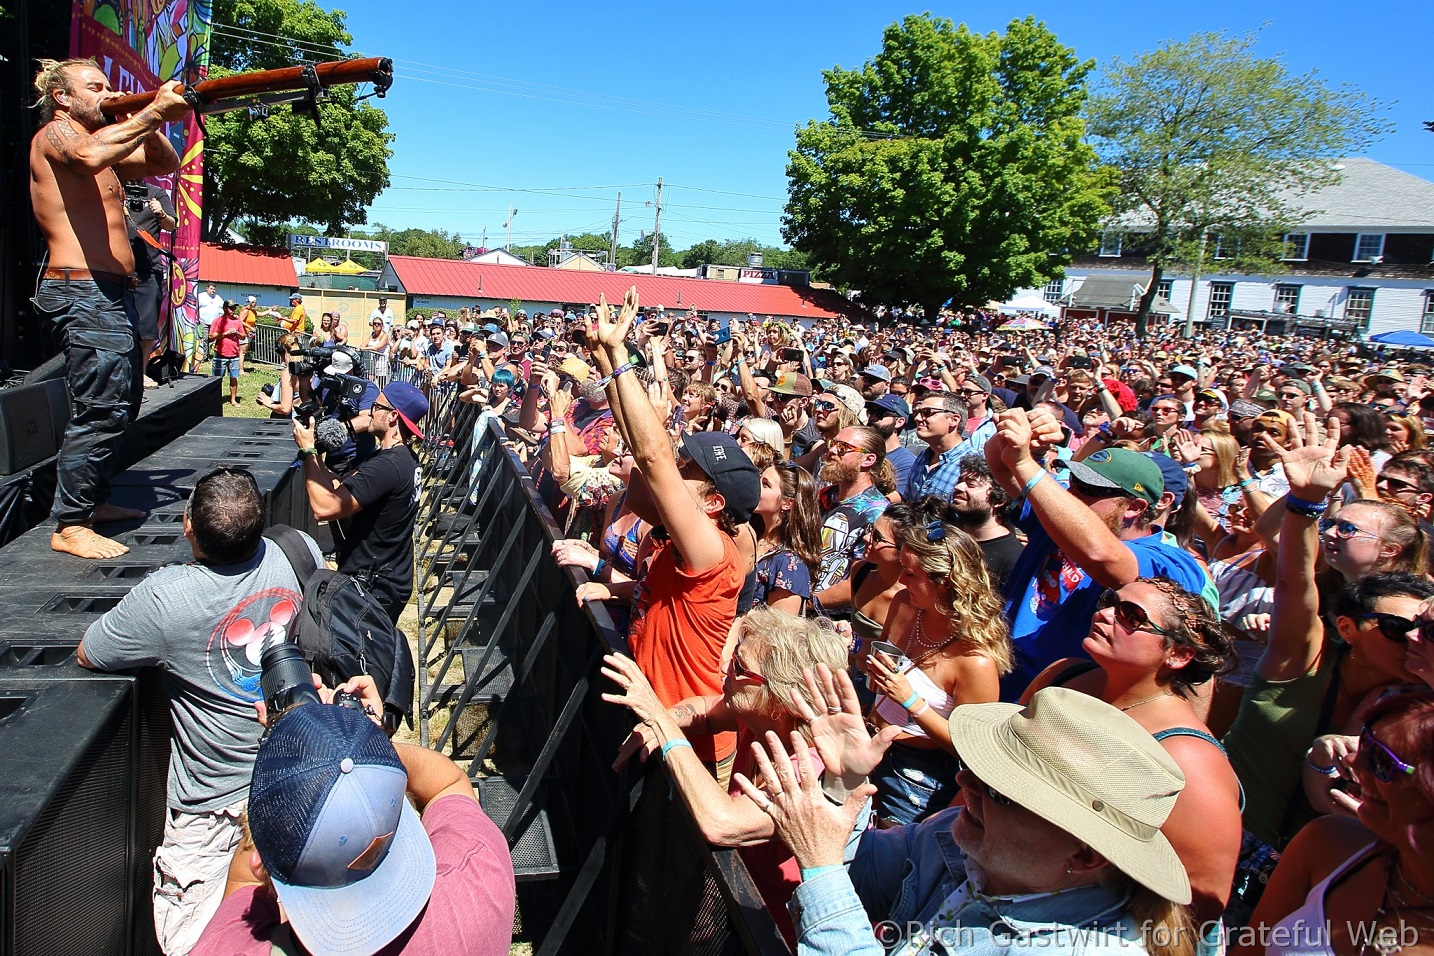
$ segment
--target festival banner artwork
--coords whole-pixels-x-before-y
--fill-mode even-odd
[[[75,0],[72,10],[70,52],[73,57],[93,57],[116,91],[126,93],[150,91],[172,78],[188,85],[203,79],[207,72],[212,10],[209,0]],[[168,270],[168,308],[161,308],[160,347],[167,345],[184,356],[194,356],[196,347],[198,271],[202,225],[203,135],[193,115],[168,126],[165,132],[182,160],[178,172],[151,180],[171,194],[178,221],[171,245],[169,236],[157,237],[172,255]]]

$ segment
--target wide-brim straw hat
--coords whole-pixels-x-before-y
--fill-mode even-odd
[[[949,719],[950,736],[963,763],[994,790],[1090,846],[1123,873],[1164,898],[1180,904],[1189,904],[1192,892],[1185,868],[1161,829],[1186,781],[1181,770],[1160,744],[1131,717],[1097,698],[1063,687],[1050,687],[1037,692],[1025,707],[1004,703],[970,704],[956,708]]]

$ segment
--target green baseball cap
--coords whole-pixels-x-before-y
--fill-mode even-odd
[[[1098,450],[1081,461],[1070,464],[1070,474],[1076,479],[1088,485],[1109,489],[1118,489],[1129,495],[1143,499],[1153,506],[1157,505],[1164,490],[1164,481],[1159,466],[1142,454],[1119,448]]]

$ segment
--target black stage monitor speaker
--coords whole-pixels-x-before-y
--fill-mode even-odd
[[[50,379],[0,391],[0,475],[14,474],[57,454],[69,416],[69,395],[65,379]]]
[[[54,956],[131,953],[133,944],[134,812],[137,797],[133,682],[122,680],[44,680],[0,679],[0,910],[0,953],[4,956]]]

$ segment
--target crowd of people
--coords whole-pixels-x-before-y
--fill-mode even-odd
[[[616,760],[662,758],[707,840],[741,850],[774,919],[801,952],[983,952],[1013,937],[1158,954],[1416,949],[1434,925],[1434,764],[1434,594],[1427,537],[1434,498],[1434,398],[1421,368],[1342,344],[1227,331],[1186,339],[1166,330],[1138,342],[1129,326],[1069,323],[1057,333],[1004,334],[973,316],[877,323],[723,320],[643,309],[632,291],[623,304],[544,314],[490,312],[486,328],[458,323],[441,373],[526,462],[567,534],[554,545],[555,560],[588,572],[577,600],[607,602],[634,655],[607,657],[608,701],[631,708],[640,722]],[[1353,929],[1331,937],[1317,914],[1338,912]]]

